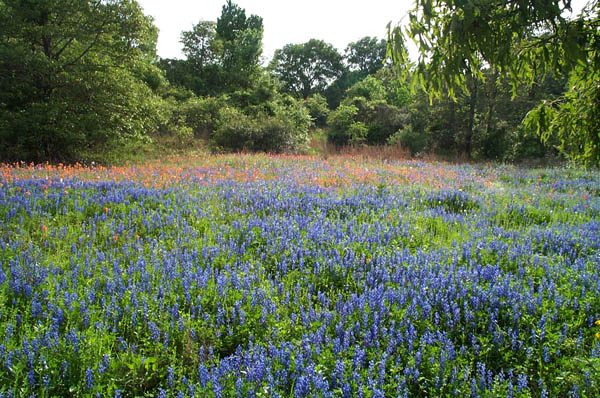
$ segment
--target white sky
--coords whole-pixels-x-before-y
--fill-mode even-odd
[[[272,56],[274,51],[289,43],[303,43],[312,38],[323,40],[335,46],[342,54],[348,43],[353,42],[365,36],[386,37],[386,26],[391,21],[393,25],[397,24],[414,5],[414,0],[371,0],[365,1],[349,0],[234,0],[235,3],[246,10],[246,15],[254,14],[262,17],[264,26],[263,45],[263,57],[268,61]],[[159,30],[157,49],[160,57],[167,58],[183,58],[180,36],[182,31],[189,30],[201,20],[215,21],[220,16],[225,0],[138,0],[146,15],[152,15]],[[580,11],[588,0],[571,0],[574,11]],[[407,43],[410,54],[415,54],[415,47],[411,41]]]
[[[312,38],[323,40],[335,46],[342,54],[348,43],[353,42],[365,36],[386,37],[388,22],[392,21],[394,25],[413,7],[413,0],[371,0],[367,1],[335,0],[234,0],[235,4],[246,10],[246,15],[254,14],[263,18],[264,31],[263,40],[263,55],[268,61],[272,56],[274,51],[289,43],[303,43]],[[155,17],[155,24],[159,28],[158,55],[164,58],[184,58],[181,51],[180,36],[182,31],[189,30],[201,20],[215,21],[220,16],[225,0],[138,0],[146,15]]]

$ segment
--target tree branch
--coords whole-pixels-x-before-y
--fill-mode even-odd
[[[108,18],[103,21],[94,38],[92,41],[82,53],[71,61],[64,64],[62,67],[63,70],[70,66],[74,65],[75,64],[81,60],[95,45],[97,43],[100,36],[103,32],[103,28],[105,27],[108,22]]]

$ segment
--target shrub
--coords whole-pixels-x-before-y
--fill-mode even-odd
[[[310,117],[307,110],[297,101],[290,97],[285,96],[278,99],[278,101],[272,104],[273,114],[261,113],[254,115],[247,115],[237,108],[227,107],[221,109],[218,118],[218,125],[212,137],[214,145],[220,149],[235,151],[262,151],[278,153],[285,152],[295,152],[305,148],[308,142],[308,132],[310,124]]]
[[[277,145],[280,149],[275,152],[285,151],[288,152],[295,152],[307,148],[309,137],[309,130],[311,122],[311,117],[308,111],[301,102],[288,95],[280,97],[274,104],[274,118],[287,127],[276,137],[279,142]]]
[[[329,125],[328,137],[329,141],[337,145],[344,145],[348,144],[350,138],[348,132],[350,126],[354,123],[354,119],[358,112],[358,108],[355,105],[341,104],[335,111],[331,112],[328,118],[328,127]]]
[[[431,144],[431,135],[424,131],[419,131],[413,128],[412,124],[408,124],[394,133],[393,135],[388,138],[387,143],[391,145],[399,145],[404,148],[409,148],[412,157],[417,153],[421,153],[429,151]]]
[[[175,119],[181,122],[192,129],[194,136],[207,138],[211,136],[217,125],[221,109],[227,106],[227,97],[207,97],[203,98],[193,97],[184,102],[175,110],[174,115]]]
[[[312,120],[313,125],[317,127],[323,127],[326,125],[328,116],[330,111],[329,110],[326,99],[320,94],[315,94],[305,100],[304,104],[308,111]]]
[[[368,143],[377,145],[386,143],[389,137],[401,128],[406,125],[409,117],[409,115],[405,108],[400,108],[396,106],[388,104],[383,101],[377,101],[373,103],[371,113],[367,122],[369,131],[368,136]]]
[[[347,98],[363,97],[368,100],[385,100],[386,96],[386,92],[383,83],[373,76],[367,76],[366,78],[356,83],[347,90],[346,95]]]
[[[382,100],[369,100],[364,97],[353,97],[347,99],[340,105],[336,111],[332,112],[328,121],[329,125],[329,141],[337,145],[344,145],[357,143],[357,137],[362,137],[360,143],[373,144],[384,144],[390,136],[406,123],[408,115],[403,109],[388,104]],[[356,126],[352,127],[355,123],[360,123],[360,127]],[[354,131],[350,131],[351,127]]]
[[[366,143],[369,131],[367,127],[364,123],[360,122],[352,123],[348,129],[347,133],[349,137],[349,143],[353,145],[362,144]]]
[[[218,117],[218,124],[212,137],[214,143],[217,147],[233,151],[240,151],[250,149],[254,147],[254,141],[259,134],[256,122],[236,108],[232,107],[226,107],[220,110]]]

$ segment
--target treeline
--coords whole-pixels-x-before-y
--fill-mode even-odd
[[[470,159],[512,161],[558,155],[551,140],[544,145],[534,130],[523,127],[522,118],[541,101],[561,97],[567,81],[548,74],[536,77],[536,84],[516,88],[492,69],[482,69],[482,75],[468,82],[470,89],[431,101],[427,94],[410,86],[416,72],[399,74],[399,68],[391,66],[386,41],[369,36],[348,44],[343,54],[326,42],[314,39],[302,44],[289,44],[276,51],[268,66],[261,66],[263,25],[262,17],[251,14],[227,0],[217,21],[201,21],[180,37],[186,59],[159,59],[156,53],[157,29],[134,0],[102,1],[64,0],[38,3],[6,0],[0,0],[0,69],[0,161],[46,161],[102,160],[102,156],[127,142],[142,142],[161,137],[173,137],[180,142],[202,139],[215,151],[310,152],[309,142],[320,137],[338,148],[347,145],[402,145],[414,155],[432,152],[445,156],[464,155]]]

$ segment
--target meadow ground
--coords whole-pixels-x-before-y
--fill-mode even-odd
[[[568,169],[520,169],[510,166],[372,160],[348,157],[317,158],[228,155],[149,163],[118,168],[35,165],[0,165],[0,397],[58,396],[267,397],[599,397],[600,386],[600,173]]]

